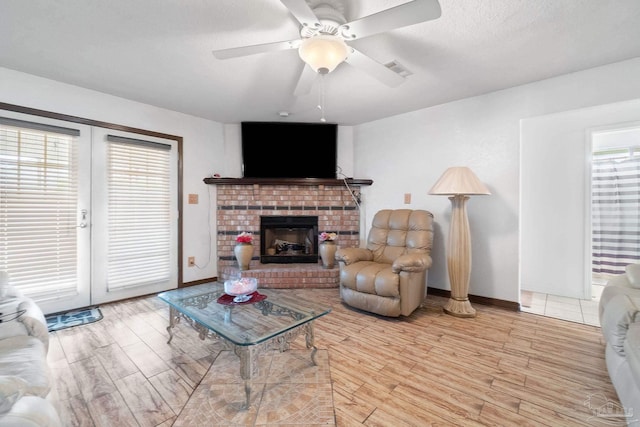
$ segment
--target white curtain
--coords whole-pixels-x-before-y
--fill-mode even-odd
[[[592,270],[594,274],[599,275],[619,274],[624,273],[626,265],[640,262],[640,156],[636,155],[622,159],[594,157],[592,179]]]

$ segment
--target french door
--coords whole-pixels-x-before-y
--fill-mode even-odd
[[[47,314],[155,292],[177,287],[177,150],[175,141],[4,111],[0,111],[0,269],[9,272],[10,282],[36,301]]]
[[[93,128],[92,197],[92,305],[156,292],[177,287],[177,186],[178,166],[176,141],[137,135],[100,128]]]

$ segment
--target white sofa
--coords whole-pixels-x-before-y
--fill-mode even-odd
[[[609,280],[602,293],[599,304],[599,315],[602,333],[606,341],[605,357],[608,371],[613,385],[624,408],[624,412],[618,415],[618,420],[624,419],[629,426],[640,427],[640,264],[633,264],[626,267],[626,273],[615,277]]]
[[[48,350],[49,338],[45,317],[39,307],[30,299],[25,297],[20,291],[7,285],[6,273],[0,272],[0,427],[61,427],[62,423],[56,410],[52,403],[53,395],[49,370],[46,359]]]

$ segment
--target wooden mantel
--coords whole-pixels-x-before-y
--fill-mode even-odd
[[[328,186],[343,186],[345,182],[349,185],[364,186],[373,184],[373,180],[367,179],[356,179],[352,178],[340,179],[308,178],[229,178],[225,177],[217,178],[208,177],[203,180],[206,184],[217,185],[252,185],[256,184],[261,185],[288,185],[311,186],[323,185]]]

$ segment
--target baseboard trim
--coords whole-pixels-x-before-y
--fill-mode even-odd
[[[468,296],[470,302],[479,304],[499,307],[507,309],[513,311],[520,311],[520,304],[516,302],[509,301],[473,295]],[[448,298],[452,295],[450,291],[436,288],[428,287],[427,294],[435,295],[444,297]]]
[[[214,282],[218,280],[218,276],[215,276],[211,278],[201,279],[194,281],[183,283],[180,287],[180,288],[192,286],[207,283]]]

